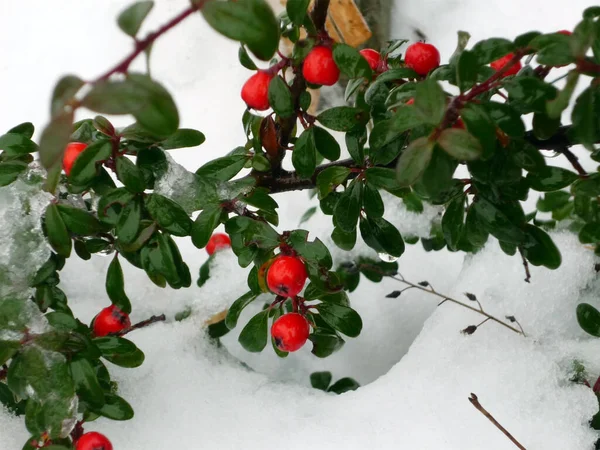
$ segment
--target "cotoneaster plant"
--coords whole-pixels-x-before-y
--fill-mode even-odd
[[[259,298],[271,300],[241,328],[239,344],[249,352],[261,352],[270,344],[279,357],[305,350],[322,359],[342,349],[347,338],[357,338],[363,329],[360,315],[351,307],[352,293],[361,281],[379,282],[385,277],[485,316],[482,323],[461,330],[469,336],[485,323],[526,336],[510,310],[498,318],[487,313],[471,293],[464,302],[439,293],[427,282],[412,283],[396,272],[406,245],[422,245],[426,251],[477,252],[493,238],[523,271],[528,282],[530,264],[556,270],[562,262],[561,253],[546,231],[561,222],[600,255],[600,175],[585,170],[569,147],[581,143],[593,161],[600,161],[597,145],[600,140],[600,7],[588,8],[573,31],[527,32],[511,40],[499,37],[470,44],[467,32],[459,32],[455,53],[441,56],[433,43],[392,40],[379,49],[358,49],[333,41],[325,27],[329,0],[316,0],[310,12],[306,0],[288,0],[285,14],[276,17],[264,0],[195,0],[155,31],[143,37],[137,35],[153,5],[151,1],[136,2],[119,15],[118,26],[133,39],[133,48],[115,65],[93,79],[67,75],[58,81],[51,99],[51,119],[35,144],[32,123],[19,124],[0,136],[0,187],[22,180],[38,184],[51,198],[40,225],[53,254],[30,278],[31,293],[0,298],[0,402],[23,419],[31,435],[23,449],[80,450],[113,449],[107,436],[85,432],[86,424],[99,418],[130,420],[135,413],[112,380],[108,362],[129,369],[144,363],[144,353],[126,335],[167,318],[161,314],[132,325],[129,316],[135,308],[128,295],[136,286],[126,283],[122,263],[144,271],[152,282],[163,289],[202,289],[219,254],[232,251],[241,267],[248,268],[247,292],[240,292],[223,319],[208,326],[208,333],[215,340],[238,326],[241,311]],[[196,196],[183,204],[165,196],[159,186],[169,166],[166,151],[201,145],[206,137],[199,131],[181,127],[177,106],[167,89],[148,73],[130,71],[130,64],[139,57],[151,58],[150,47],[172,28],[198,13],[218,32],[240,42],[238,61],[252,73],[242,86],[233,86],[248,107],[239,111],[246,139],[188,175]],[[89,326],[74,316],[58,275],[69,256],[89,260],[96,252],[112,255],[106,276],[106,297],[98,296],[99,313]],[[332,218],[331,241],[343,251],[351,251],[360,239],[372,250],[372,257],[333,259],[326,243],[303,228],[280,230],[277,203],[289,190],[312,190],[315,206],[303,214],[302,221],[319,212]],[[385,211],[400,204],[418,214],[426,203],[440,208],[441,217],[432,221],[429,237],[402,236]],[[333,85],[341,78],[347,84],[343,103],[312,114],[310,89]],[[190,272],[173,237],[187,238],[210,255],[197,277]],[[600,312],[591,304],[581,304],[574,313],[585,331],[600,338]],[[131,124],[117,129],[105,115],[133,116]],[[534,191],[543,193],[535,210],[524,210],[524,202]],[[291,41],[294,49],[288,56],[278,52],[281,37]],[[331,132],[341,132],[349,158],[342,159],[342,146]],[[74,121],[81,107],[93,112],[95,117]],[[569,163],[572,170],[557,166],[553,155]],[[398,289],[387,296],[394,300],[404,291]],[[332,379],[322,376],[325,390]],[[572,106],[570,120],[562,116]],[[282,168],[290,160],[293,171]],[[191,311],[176,316],[182,321]]]

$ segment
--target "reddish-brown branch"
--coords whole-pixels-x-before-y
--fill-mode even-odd
[[[153,316],[145,320],[131,326],[117,333],[111,333],[111,335],[123,336],[134,330],[143,328],[158,322],[167,320],[164,314],[158,316]]]
[[[135,47],[133,52],[111,69],[96,79],[93,83],[96,83],[104,81],[114,74],[119,73],[126,73],[133,60],[152,45],[155,40],[177,25],[189,16],[200,9],[206,1],[204,0],[197,0],[167,23],[154,32],[150,33],[147,37],[142,40],[135,42]]]

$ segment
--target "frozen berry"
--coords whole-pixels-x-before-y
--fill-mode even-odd
[[[303,75],[306,81],[312,84],[331,86],[335,84],[338,80],[340,75],[340,71],[333,58],[333,53],[330,47],[318,46],[313,48],[306,58],[303,65]]]
[[[513,59],[514,55],[513,53],[509,53],[503,57],[491,63],[490,65],[494,70],[498,71],[505,67],[509,62]],[[522,66],[519,60],[513,65],[505,72],[501,75],[504,77],[517,74]]]
[[[299,258],[291,256],[278,256],[270,266],[267,273],[267,284],[270,290],[275,294],[287,297],[295,297],[303,288],[307,278],[307,272],[304,264]]]
[[[561,30],[556,33],[561,34],[567,36],[573,35],[572,34],[572,32],[567,30]]]
[[[78,440],[76,446],[76,450],[113,450],[113,446],[106,436],[100,433],[94,432],[89,432],[82,435]]]
[[[421,42],[417,42],[408,47],[405,54],[405,64],[416,72],[421,75],[425,75],[440,65],[440,54],[436,47],[431,44]]]
[[[63,168],[67,176],[69,176],[76,159],[82,151],[83,152],[87,147],[87,144],[79,142],[72,142],[67,145],[64,153],[63,160]]]
[[[368,48],[360,51],[359,53],[365,58],[372,70],[377,70],[379,64],[380,58],[380,53],[373,49]]]
[[[310,327],[307,319],[300,314],[296,313],[289,313],[282,316],[273,322],[271,329],[271,334],[278,349],[287,352],[294,352],[300,349],[307,341],[310,331]]]
[[[211,255],[220,250],[226,249],[231,247],[231,241],[228,235],[221,233],[216,233],[211,236],[206,246],[206,250],[209,255]]]
[[[103,309],[96,317],[93,325],[94,335],[98,337],[105,336],[111,333],[117,333],[131,326],[129,315],[125,313],[116,306],[112,305]]]
[[[241,96],[243,100],[247,105],[247,106],[256,110],[263,111],[270,108],[268,97],[269,84],[273,76],[263,71],[259,71],[249,78],[242,87]]]

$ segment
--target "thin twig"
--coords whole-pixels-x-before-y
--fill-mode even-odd
[[[118,336],[123,336],[134,330],[143,328],[158,322],[167,320],[164,314],[159,315],[161,316],[153,316],[145,320],[131,326],[117,333],[111,333],[111,335]]]
[[[512,435],[512,434],[505,429],[484,407],[480,404],[477,396],[472,392],[471,395],[468,399],[472,405],[486,417],[501,431],[510,439],[513,444],[521,450],[526,450],[524,446],[517,441]]]
[[[523,264],[525,271],[526,277],[524,280],[525,282],[530,283],[531,277],[529,266],[528,262],[523,253],[522,249],[519,246],[519,252],[521,256]]]

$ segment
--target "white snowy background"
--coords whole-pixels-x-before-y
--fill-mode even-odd
[[[514,445],[466,400],[471,392],[476,393],[484,406],[528,449],[590,450],[599,435],[586,424],[599,407],[591,389],[569,382],[573,362],[579,359],[594,378],[600,375],[600,341],[585,334],[577,325],[574,307],[583,301],[599,305],[593,252],[579,244],[575,235],[560,232],[552,234],[563,255],[563,264],[558,271],[532,268],[532,284],[526,284],[520,258],[503,255],[495,241],[475,256],[423,251],[421,245],[409,246],[400,261],[400,271],[411,281],[429,280],[437,290],[459,298],[466,292],[475,293],[487,311],[500,317],[515,314],[529,336],[525,338],[490,322],[469,337],[458,331],[482,320],[478,315],[448,303],[436,309],[436,298],[410,290],[397,299],[386,299],[384,295],[401,286],[390,280],[377,285],[363,281],[350,299],[364,319],[363,333],[332,357],[322,360],[311,355],[308,347],[282,361],[268,348],[260,355],[247,354],[236,342],[241,326],[222,339],[231,355],[210,345],[202,323],[244,293],[246,274],[227,251],[218,255],[212,277],[204,287],[177,291],[156,288],[140,270],[126,265],[126,289],[134,305],[133,322],[164,311],[170,320],[129,335],[147,355],[141,369],[111,368],[122,395],[135,407],[135,419],[122,423],[99,419],[85,427],[108,435],[117,450],[282,448],[289,449],[514,449]],[[0,2],[0,130],[31,120],[40,131],[48,119],[50,94],[56,80],[65,73],[75,73],[88,80],[106,70],[127,52],[131,42],[116,28],[115,17],[130,0],[4,0]],[[177,101],[183,126],[202,130],[208,139],[201,147],[170,152],[174,160],[191,170],[243,143],[241,86],[250,73],[237,63],[237,45],[215,34],[197,14],[162,38],[153,48],[153,75],[168,87]],[[446,60],[456,46],[456,30],[470,31],[473,41],[494,36],[513,37],[532,28],[545,32],[573,27],[591,1],[525,0],[398,0],[393,16],[394,37],[413,37],[414,26],[424,32]],[[62,286],[76,315],[87,321],[109,302],[104,290],[104,277],[110,258],[96,257],[86,263],[73,257],[61,273]],[[0,188],[0,265],[18,280],[19,270],[32,269],[48,255],[33,241],[29,252],[16,254],[8,242],[24,222],[38,219],[20,215],[21,198],[10,188]],[[349,375],[363,384],[359,390],[338,396],[311,389],[308,376],[315,370],[331,370],[334,380]],[[385,214],[404,232],[424,236],[436,211],[431,207],[421,216],[410,213],[394,204]],[[283,230],[296,227],[303,212],[313,204],[305,191],[278,196]],[[20,449],[28,436],[22,420],[0,410],[0,449]],[[186,6],[187,0],[159,0],[143,30],[151,30]],[[207,255],[185,240],[178,241],[194,276]],[[329,218],[314,216],[307,225],[313,234],[327,241],[330,231]],[[175,323],[173,315],[189,306],[194,310],[191,319]],[[258,302],[243,313],[240,324],[245,323],[263,303]],[[351,254],[373,254],[360,245]],[[334,255],[339,262],[349,257],[338,251]],[[113,122],[121,126],[130,122],[121,117]],[[47,199],[38,197],[38,211]],[[243,368],[238,358],[255,370]],[[526,202],[530,211],[535,199]]]

